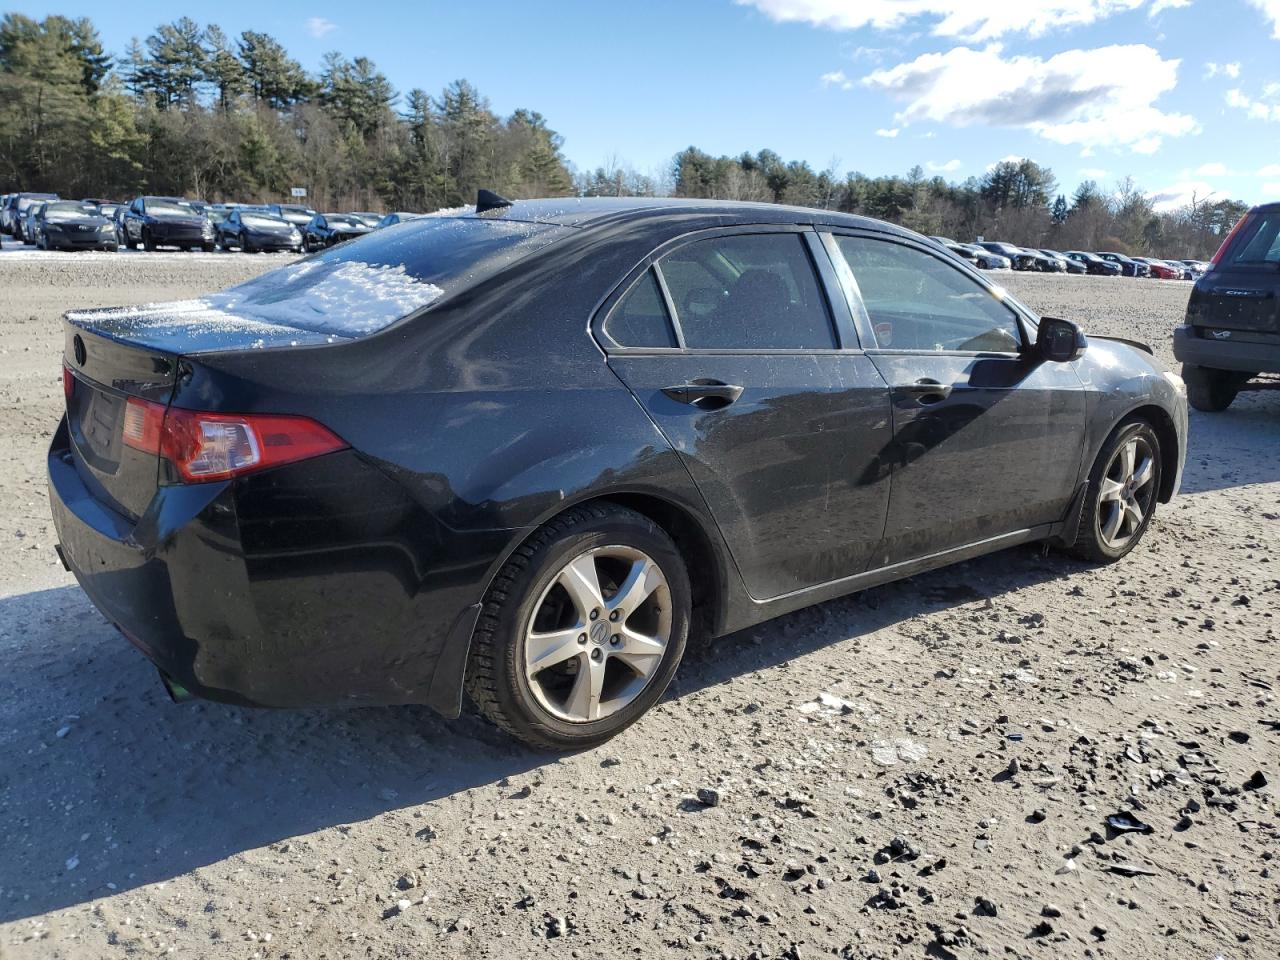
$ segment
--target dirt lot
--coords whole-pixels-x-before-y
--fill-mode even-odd
[[[1280,703],[1280,394],[1249,395],[1222,416],[1194,415],[1184,490],[1126,562],[1099,569],[1029,547],[835,601],[717,641],[693,645],[671,693],[650,717],[601,750],[558,759],[521,750],[474,718],[448,723],[421,709],[265,713],[211,704],[170,705],[145,660],[113,633],[54,560],[41,461],[61,407],[58,314],[67,307],[192,296],[253,274],[271,261],[245,256],[0,258],[0,723],[0,957],[276,957],[652,957],[671,951],[694,957],[1078,957],[1273,958],[1280,954]],[[1004,282],[1037,310],[1079,319],[1091,330],[1151,341],[1165,358],[1189,285],[1162,282],[1008,275]],[[1117,833],[1105,818],[1120,811],[1150,826],[1150,833]],[[716,805],[696,801],[699,788],[715,790]]]

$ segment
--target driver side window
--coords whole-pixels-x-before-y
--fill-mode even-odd
[[[852,272],[880,349],[977,352],[1018,352],[1022,336],[1015,313],[986,288],[940,258],[900,243],[860,237],[837,236],[835,242]]]

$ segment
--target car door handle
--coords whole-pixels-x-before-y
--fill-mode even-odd
[[[952,391],[953,387],[930,378],[923,378],[913,383],[899,386],[895,388],[895,392],[900,396],[920,404],[925,405],[939,402],[948,398]]]
[[[696,380],[661,389],[663,394],[676,401],[696,406],[702,409],[719,409],[735,402],[743,394],[744,387],[737,385],[728,384],[715,380]]]

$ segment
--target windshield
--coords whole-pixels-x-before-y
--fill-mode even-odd
[[[465,218],[427,218],[404,223],[278,269],[185,306],[194,319],[292,328],[349,339],[375,332],[416,311],[429,306],[461,285],[481,280],[569,232],[566,228],[546,224]]]
[[[62,220],[78,217],[98,215],[96,208],[69,201],[49,203],[44,209],[45,218],[49,220]]]
[[[326,221],[330,227],[356,227],[364,225],[358,218],[352,216],[338,215],[326,215]]]
[[[241,214],[241,222],[248,226],[269,227],[279,228],[289,226],[289,224],[278,218],[272,216],[256,214]]]
[[[169,201],[155,200],[146,200],[145,205],[145,212],[150,215],[157,216],[176,216],[191,217],[199,215],[188,205]]]

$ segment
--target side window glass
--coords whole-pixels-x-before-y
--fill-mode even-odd
[[[687,349],[833,349],[837,345],[827,305],[802,237],[794,232],[717,237],[692,243],[669,254],[659,265],[669,290]]]
[[[1017,352],[1021,339],[1016,314],[985,287],[941,259],[903,244],[867,238],[836,236],[836,242],[857,283],[879,347],[909,350],[984,352]]]
[[[604,325],[604,331],[610,338],[621,346],[636,347],[676,347],[677,343],[665,303],[652,268],[649,268],[613,308]]]

